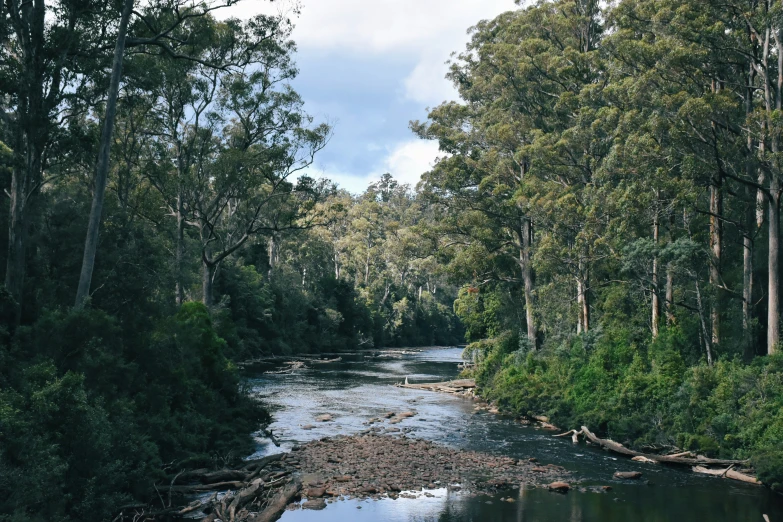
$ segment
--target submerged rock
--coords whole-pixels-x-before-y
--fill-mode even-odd
[[[641,477],[643,473],[636,471],[632,471],[628,472],[616,471],[613,476],[617,479],[637,479]]]
[[[318,499],[314,499],[303,502],[301,506],[303,510],[304,509],[317,510],[323,510],[326,506],[326,500],[319,498]]]
[[[567,483],[558,481],[550,483],[547,487],[550,491],[554,491],[564,493],[570,489],[570,485]]]

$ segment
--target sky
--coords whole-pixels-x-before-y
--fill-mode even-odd
[[[316,120],[333,123],[334,136],[325,149],[319,153],[308,175],[316,178],[327,177],[353,193],[360,193],[383,173],[389,172],[400,182],[415,186],[421,174],[430,169],[438,154],[437,143],[418,139],[408,128],[409,121],[426,119],[427,108],[458,97],[451,83],[444,78],[450,53],[462,51],[469,38],[467,29],[483,19],[489,19],[516,7],[513,0],[302,0],[302,9],[293,34],[298,50],[295,58],[301,73],[292,84],[305,101],[305,108]],[[260,13],[277,13],[289,0],[243,0],[226,11],[226,15],[244,18]]]

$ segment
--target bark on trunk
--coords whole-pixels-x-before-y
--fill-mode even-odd
[[[134,0],[125,0],[122,13],[114,55],[104,123],[101,138],[97,163],[93,198],[89,220],[81,271],[75,302],[76,309],[83,307],[89,294],[97,249],[99,232],[109,167],[111,144],[119,89],[128,23],[132,12]]]
[[[722,216],[722,204],[721,181],[719,175],[710,187],[710,242],[712,257],[710,265],[709,277],[709,281],[713,291],[713,296],[710,313],[711,323],[711,344],[713,348],[717,348],[720,343],[720,308],[721,298],[720,291],[721,279],[720,272],[721,268],[722,246],[722,224],[719,216]]]
[[[175,258],[175,298],[177,307],[181,306],[184,301],[183,267],[184,257],[184,238],[185,220],[183,211],[181,194],[179,194],[177,200],[177,226],[176,235]]]
[[[651,326],[653,340],[659,335],[659,326],[661,309],[659,295],[659,286],[658,279],[659,263],[657,253],[657,248],[659,240],[660,227],[658,211],[656,211],[654,216],[653,227],[653,239],[656,250],[653,258],[652,275],[652,297]]]
[[[743,234],[743,321],[744,355],[747,360],[751,359],[755,353],[755,349],[751,327],[752,322],[753,280],[753,225],[754,217],[753,208],[747,207],[745,228]],[[751,116],[753,109],[753,96],[754,92],[753,85],[755,77],[755,70],[752,63],[748,71],[745,107],[746,119]],[[747,149],[746,172],[748,179],[754,179],[754,164],[753,160],[754,144],[753,136],[749,132],[746,144]],[[753,195],[752,189],[746,186],[746,193],[750,200]]]
[[[29,178],[22,167],[16,167],[12,177],[11,191],[8,253],[5,278],[4,284],[15,300],[19,305],[16,310],[15,324],[19,324],[21,317],[21,307],[24,288],[26,247],[26,240],[28,229],[28,215],[26,211],[26,204],[28,189],[27,184]]]
[[[213,283],[215,271],[215,266],[205,260],[202,260],[202,300],[203,304],[210,308],[213,304]]]
[[[522,248],[520,253],[520,257],[524,287],[527,330],[527,336],[529,341],[534,349],[537,347],[537,330],[535,320],[533,295],[534,289],[530,253],[532,242],[532,224],[529,218],[522,219]]]
[[[699,317],[702,329],[708,366],[712,366],[713,362],[711,342],[711,337],[706,325],[702,296],[698,279],[695,279],[695,287]]]
[[[768,304],[767,339],[767,353],[770,355],[776,352],[777,346],[780,341],[780,304],[779,287],[780,283],[779,274],[780,269],[779,264],[780,215],[780,196],[776,182],[772,181],[768,209],[769,218],[768,229],[768,241],[769,245],[768,260]]]

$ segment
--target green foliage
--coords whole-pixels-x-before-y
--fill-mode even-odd
[[[269,417],[239,388],[237,372],[223,353],[226,343],[215,333],[206,307],[198,303],[187,303],[173,317],[163,320],[154,330],[127,340],[115,319],[98,310],[47,313],[32,326],[20,328],[10,344],[0,348],[3,365],[0,374],[0,477],[0,520],[106,520],[118,505],[136,499],[146,500],[155,482],[165,479],[165,463],[179,465],[186,461],[239,458],[252,450],[251,433]]]
[[[684,335],[674,327],[665,331],[649,346],[631,347],[624,332],[602,333],[587,347],[584,336],[575,338],[568,347],[523,355],[513,349],[515,337],[508,334],[469,345],[465,355],[479,361],[475,374],[482,395],[509,411],[520,414],[548,414],[559,426],[574,427],[586,425],[616,440],[634,447],[657,446],[676,446],[709,456],[727,458],[752,458],[764,483],[781,489],[781,466],[783,423],[783,358],[776,356],[758,358],[750,366],[739,360],[720,360],[712,368],[703,363],[689,367],[681,354]]]

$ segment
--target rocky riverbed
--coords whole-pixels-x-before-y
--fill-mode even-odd
[[[571,475],[561,466],[539,464],[535,458],[519,459],[479,452],[454,449],[425,440],[368,433],[356,436],[340,436],[313,441],[297,447],[281,461],[282,465],[302,474],[304,482],[303,496],[311,500],[325,497],[340,498],[373,498],[407,496],[411,491],[441,488],[456,490],[464,489],[472,492],[483,492],[523,485],[548,485],[555,482],[567,482]]]

